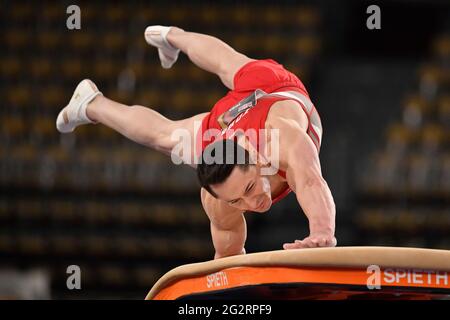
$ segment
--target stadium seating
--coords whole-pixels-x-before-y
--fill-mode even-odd
[[[110,129],[100,126],[88,126],[77,128],[74,134],[59,134],[55,127],[56,114],[69,100],[77,83],[84,78],[91,78],[105,95],[126,104],[148,106],[168,117],[179,119],[209,110],[227,91],[218,78],[196,67],[183,55],[171,70],[162,69],[156,51],[145,43],[143,32],[148,24],[158,23],[178,26],[197,32],[205,32],[222,38],[242,52],[257,57],[278,59],[307,81],[307,68],[311,68],[321,48],[319,28],[321,19],[319,11],[312,6],[292,4],[263,10],[256,4],[234,5],[179,5],[176,10],[161,10],[144,2],[116,2],[105,8],[94,2],[81,2],[81,30],[65,30],[65,7],[59,2],[46,2],[43,10],[38,2],[10,1],[1,9],[3,46],[0,52],[0,93],[4,100],[0,110],[0,189],[0,223],[0,251],[1,263],[15,259],[28,266],[39,265],[50,271],[55,295],[66,294],[64,272],[67,261],[76,261],[82,268],[84,285],[93,290],[114,287],[117,296],[125,289],[148,289],[169,266],[210,259],[214,253],[209,234],[209,221],[199,203],[199,190],[193,170],[173,165],[167,157],[128,141]],[[448,104],[441,105],[443,120],[447,119]],[[274,25],[271,34],[266,33],[268,24]]]

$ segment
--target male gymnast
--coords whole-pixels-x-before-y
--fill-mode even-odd
[[[201,202],[210,222],[212,238],[215,249],[215,259],[245,253],[245,244],[247,233],[244,212],[267,212],[272,204],[280,200],[292,191],[308,219],[310,234],[305,239],[283,244],[283,249],[289,249],[336,246],[335,229],[335,206],[332,194],[322,175],[319,157],[322,134],[322,125],[318,114],[303,84],[300,79],[272,59],[256,60],[236,51],[220,39],[204,34],[189,32],[177,27],[154,26],[145,28],[145,41],[156,48],[163,68],[172,68],[181,50],[197,66],[218,76],[222,82],[230,91],[213,106],[212,110],[183,120],[170,120],[152,109],[137,105],[129,106],[110,100],[102,94],[91,80],[85,79],[79,83],[68,105],[61,110],[56,121],[57,129],[63,133],[72,132],[79,125],[95,123],[101,123],[138,143],[169,155],[179,143],[171,134],[177,130],[187,130],[193,138],[191,150],[200,149],[202,159],[221,143],[226,146],[223,150],[236,154],[244,149],[244,163],[229,163],[200,161],[197,153],[183,155],[184,162],[196,168],[201,187]],[[246,131],[250,129],[277,130],[278,156],[275,174],[263,174],[263,169],[272,166],[270,158],[266,162],[267,153],[262,153],[258,138],[256,145],[247,143],[232,132]],[[212,130],[216,135],[201,134]],[[198,132],[198,123],[201,123],[200,136]]]

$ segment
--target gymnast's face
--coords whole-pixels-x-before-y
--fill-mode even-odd
[[[223,183],[211,186],[211,189],[215,192],[219,199],[226,201],[231,206],[245,211],[264,212],[268,211],[272,205],[270,181],[269,181],[268,176],[261,175],[259,165],[250,165],[245,169],[238,166],[235,167],[228,178]]]

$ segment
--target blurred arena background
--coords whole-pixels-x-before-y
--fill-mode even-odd
[[[161,69],[156,50],[145,43],[143,33],[146,26],[152,24],[175,25],[185,29],[217,36],[253,58],[274,58],[298,75],[305,84],[321,116],[324,127],[324,139],[321,151],[322,169],[333,193],[337,207],[337,245],[371,246],[376,245],[450,249],[450,8],[447,0],[370,2],[360,1],[252,1],[243,3],[236,1],[186,2],[150,1],[97,2],[89,1],[0,1],[0,298],[48,299],[95,298],[143,299],[156,280],[174,266],[213,259],[214,254],[209,232],[209,222],[202,209],[194,170],[172,164],[169,158],[133,143],[103,126],[82,126],[74,134],[60,135],[55,128],[56,114],[68,102],[77,83],[85,77],[94,80],[105,95],[121,102],[148,106],[175,120],[209,110],[226,91],[217,78],[197,68],[184,55],[171,70]],[[267,215],[246,215],[248,226],[247,252],[281,249],[284,242],[304,237],[308,234],[307,221],[291,194],[289,199],[276,204]],[[66,7],[75,3],[81,8],[81,30],[68,31]],[[377,3],[381,9],[381,30],[368,30],[366,7]],[[68,265],[78,265],[81,269],[81,290],[67,290]]]

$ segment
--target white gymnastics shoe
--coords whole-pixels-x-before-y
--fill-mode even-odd
[[[167,39],[167,35],[171,28],[165,26],[155,25],[153,26],[148,26],[145,31],[145,39],[148,44],[158,48],[158,52],[162,67],[166,69],[171,68],[173,64],[177,61],[180,50],[174,47],[169,43]]]
[[[102,94],[98,89],[96,85],[89,79],[85,79],[78,84],[68,105],[62,109],[57,118],[56,123],[57,130],[62,133],[73,132],[77,126],[94,122],[87,117],[86,110],[88,104],[97,96]]]

